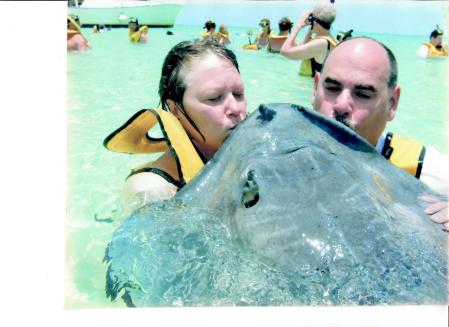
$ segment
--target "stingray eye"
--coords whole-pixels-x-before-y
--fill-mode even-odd
[[[245,182],[243,186],[242,195],[242,199],[241,201],[244,207],[247,208],[254,207],[252,206],[256,205],[259,199],[259,188],[256,181],[255,180],[254,175],[254,171],[250,170],[247,175]]]

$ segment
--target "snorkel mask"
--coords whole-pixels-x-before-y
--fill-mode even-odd
[[[270,25],[269,21],[266,20],[266,19],[264,19],[260,21],[259,26],[263,28],[271,26]]]
[[[75,14],[71,14],[69,15],[79,26],[80,24],[79,16]]]
[[[131,17],[128,22],[128,27],[135,31],[136,31],[140,28],[139,27],[138,19],[134,17]],[[133,22],[136,26],[133,28],[132,29],[130,25],[132,24]]]
[[[313,13],[310,13],[307,19],[307,24],[308,22],[311,26],[312,29],[314,26],[314,22],[316,22],[325,29],[328,30],[330,29],[331,25],[331,23],[326,22],[319,19],[314,16]]]
[[[312,13],[310,13],[307,19],[308,24],[310,24],[313,28],[314,17]]]
[[[340,31],[336,37],[337,41],[341,42],[347,39],[352,37],[352,35],[353,29],[351,29],[347,31],[345,30]]]

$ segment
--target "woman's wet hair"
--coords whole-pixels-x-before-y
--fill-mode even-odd
[[[159,85],[159,89],[160,105],[163,110],[169,111],[167,100],[172,100],[178,107],[196,130],[201,133],[185,111],[183,104],[183,97],[187,86],[184,81],[184,68],[188,69],[188,65],[196,59],[200,58],[208,54],[213,54],[225,60],[227,60],[240,72],[237,60],[235,54],[230,50],[224,46],[219,44],[215,39],[205,39],[207,40],[184,41],[177,44],[169,51],[162,66],[162,70]]]

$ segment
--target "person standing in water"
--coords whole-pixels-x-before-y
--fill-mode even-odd
[[[309,76],[313,77],[316,72],[320,72],[324,60],[331,49],[336,46],[337,42],[330,32],[331,27],[336,17],[336,11],[335,6],[327,2],[319,2],[315,7],[312,12],[305,12],[301,15],[292,32],[283,45],[281,49],[281,54],[290,59],[295,60],[302,60],[300,71],[300,75]],[[303,40],[298,43],[295,41],[298,34],[305,26],[309,28]]]
[[[243,82],[241,78],[236,57],[232,51],[220,45],[213,40],[197,41],[184,41],[174,46],[167,55],[163,63],[159,86],[159,95],[162,109],[154,110],[143,110],[137,113],[121,127],[108,136],[104,142],[104,146],[111,151],[130,153],[163,153],[156,161],[148,163],[132,171],[125,183],[125,196],[134,200],[134,206],[139,207],[147,203],[169,199],[191,179],[214,155],[234,128],[246,118],[246,101]],[[148,132],[152,127],[158,125],[163,130],[164,139],[153,138]]]
[[[77,15],[68,15],[67,18],[67,51],[84,51],[90,49],[92,46],[88,40],[82,35],[81,30],[81,26],[79,18]]]
[[[437,26],[437,28],[431,32],[429,37],[429,41],[425,43],[418,49],[417,54],[420,56],[429,58],[436,57],[445,57],[449,55],[449,51],[448,46],[445,42],[443,42],[444,31]]]
[[[287,39],[291,31],[293,24],[293,23],[288,17],[284,17],[278,22],[279,30],[280,31],[278,35],[270,35],[269,38],[268,51],[274,53],[279,53],[282,46]]]
[[[148,42],[148,38],[147,34],[148,32],[148,28],[145,24],[145,26],[140,26],[137,18],[132,17],[129,21],[128,26],[128,32],[129,40],[134,43],[146,43]]]

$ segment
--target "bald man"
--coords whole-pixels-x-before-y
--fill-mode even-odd
[[[384,132],[387,122],[393,120],[396,114],[401,92],[400,88],[397,84],[397,67],[396,60],[391,50],[376,40],[364,37],[348,39],[341,43],[331,51],[323,64],[322,73],[316,73],[314,84],[314,94],[312,100],[313,108],[324,115],[332,117],[351,128],[364,138],[392,163],[405,170],[425,183],[433,190],[448,198],[449,193],[449,156],[441,154],[431,147],[425,147],[413,140]],[[449,229],[449,214],[448,210],[449,202],[437,200],[424,195],[422,199],[430,203],[426,211],[435,222],[444,224],[444,229]]]

